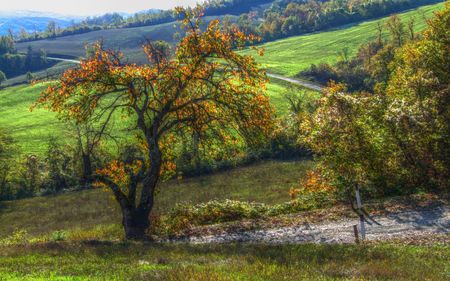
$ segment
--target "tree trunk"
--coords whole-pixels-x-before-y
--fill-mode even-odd
[[[92,165],[91,158],[89,154],[83,153],[82,156],[83,166],[82,185],[85,187],[91,184],[93,172],[92,169]]]
[[[135,209],[131,207],[122,208],[123,218],[122,224],[123,224],[126,239],[131,240],[146,240],[146,231],[149,227],[149,216],[150,210],[145,210]]]

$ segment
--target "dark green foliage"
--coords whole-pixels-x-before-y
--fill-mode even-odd
[[[77,181],[75,179],[73,164],[74,160],[72,156],[68,152],[69,150],[63,147],[57,143],[56,139],[52,138],[49,143],[46,157],[45,162],[47,169],[47,178],[43,185],[44,192],[53,194],[69,188],[77,185]]]
[[[7,78],[5,74],[3,73],[5,72],[0,71],[0,85],[5,81],[6,81]]]
[[[35,53],[29,45],[25,54],[21,54],[17,52],[15,44],[12,38],[8,36],[0,36],[0,70],[9,78],[13,77],[30,72],[36,71],[50,66],[55,63],[50,63],[47,61],[45,52],[41,50]]]
[[[13,162],[15,149],[14,142],[13,138],[11,137],[2,130],[0,130],[0,201],[5,200],[12,199],[14,196],[13,192],[13,188],[10,182],[11,180],[11,175],[13,171],[14,167],[14,163]]]
[[[264,13],[264,21],[259,27],[257,32],[261,35],[264,41],[269,41],[285,37],[292,36],[338,26],[363,20],[383,16],[428,4],[443,2],[438,0],[367,0],[347,1],[335,0],[321,1],[317,0],[305,1],[294,1],[278,0],[268,9]]]
[[[450,65],[448,42],[448,32],[450,25],[450,4],[446,3],[444,10],[437,12],[420,38],[404,45],[403,37],[393,36],[393,42],[387,44],[370,60],[374,66],[371,76],[376,82],[373,93],[346,94],[346,87],[333,84],[327,89],[318,109],[310,119],[302,125],[304,132],[301,137],[318,156],[322,165],[334,179],[335,184],[350,191],[357,185],[362,186],[374,196],[411,193],[419,191],[448,191],[449,187],[450,164],[448,158],[450,145],[449,141],[450,123],[448,91],[450,83],[449,71]],[[390,23],[398,22],[394,18]]]

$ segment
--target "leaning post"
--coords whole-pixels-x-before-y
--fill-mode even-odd
[[[356,195],[357,207],[359,215],[360,220],[360,224],[361,240],[363,241],[365,240],[366,232],[365,225],[365,221],[362,209],[363,209],[362,204],[361,196],[360,195],[359,186],[358,186],[355,191]]]

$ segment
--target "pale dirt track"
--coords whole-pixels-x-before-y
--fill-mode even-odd
[[[327,244],[344,243],[355,243],[353,225],[359,224],[359,220],[355,219],[343,219],[338,221],[318,223],[319,224],[307,224],[291,227],[234,233],[206,236],[201,236],[185,238],[177,241],[197,244],[210,243],[227,243],[236,242],[259,243],[272,243],[276,244],[289,243],[323,243]],[[381,241],[395,239],[400,239],[439,234],[448,235],[450,230],[450,213],[448,207],[443,206],[436,208],[390,214],[378,217],[373,217],[378,224],[367,225],[367,241]]]

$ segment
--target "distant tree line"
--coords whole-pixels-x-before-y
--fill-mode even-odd
[[[28,47],[27,52],[23,54],[17,52],[13,38],[9,36],[0,36],[0,70],[5,77],[12,77],[35,71],[40,70],[47,67],[51,64],[47,60],[45,52],[41,50],[35,51],[30,47]]]
[[[368,19],[379,17],[417,7],[422,5],[442,2],[442,0],[209,0],[204,3],[204,16],[235,15],[240,15],[238,24],[227,20],[223,25],[235,25],[244,31],[259,35],[263,41],[268,41],[315,31]],[[105,29],[138,27],[155,25],[173,22],[182,18],[174,10],[152,11],[137,13],[130,17],[124,17],[117,13],[111,13],[96,17],[88,18],[82,22],[63,29],[54,22],[50,22],[45,32],[35,32],[30,34],[23,30],[18,34],[14,35],[16,41],[23,42],[85,33]],[[268,8],[254,9],[262,4],[269,4]]]
[[[243,16],[251,21],[242,21],[238,25],[241,29],[249,31],[260,36],[263,41],[269,41],[277,39],[321,30],[372,18],[380,17],[428,4],[442,2],[439,0],[289,0],[277,0],[269,8],[265,10],[260,24],[255,24],[255,20],[260,16],[249,14]]]
[[[47,30],[43,32],[38,32],[28,33],[24,30],[20,30],[19,34],[15,34],[16,41],[21,42],[33,41],[42,39],[75,35],[104,29],[121,28],[126,28],[155,25],[173,22],[182,19],[182,16],[178,15],[175,10],[149,10],[151,11],[137,13],[130,17],[125,17],[117,13],[110,13],[100,16],[94,17],[90,17],[80,23],[71,26],[66,28],[61,28],[53,21],[49,22]],[[204,12],[206,16],[213,16],[229,14],[236,15],[246,12],[256,5],[264,4],[272,2],[274,0],[209,0],[204,3]]]

